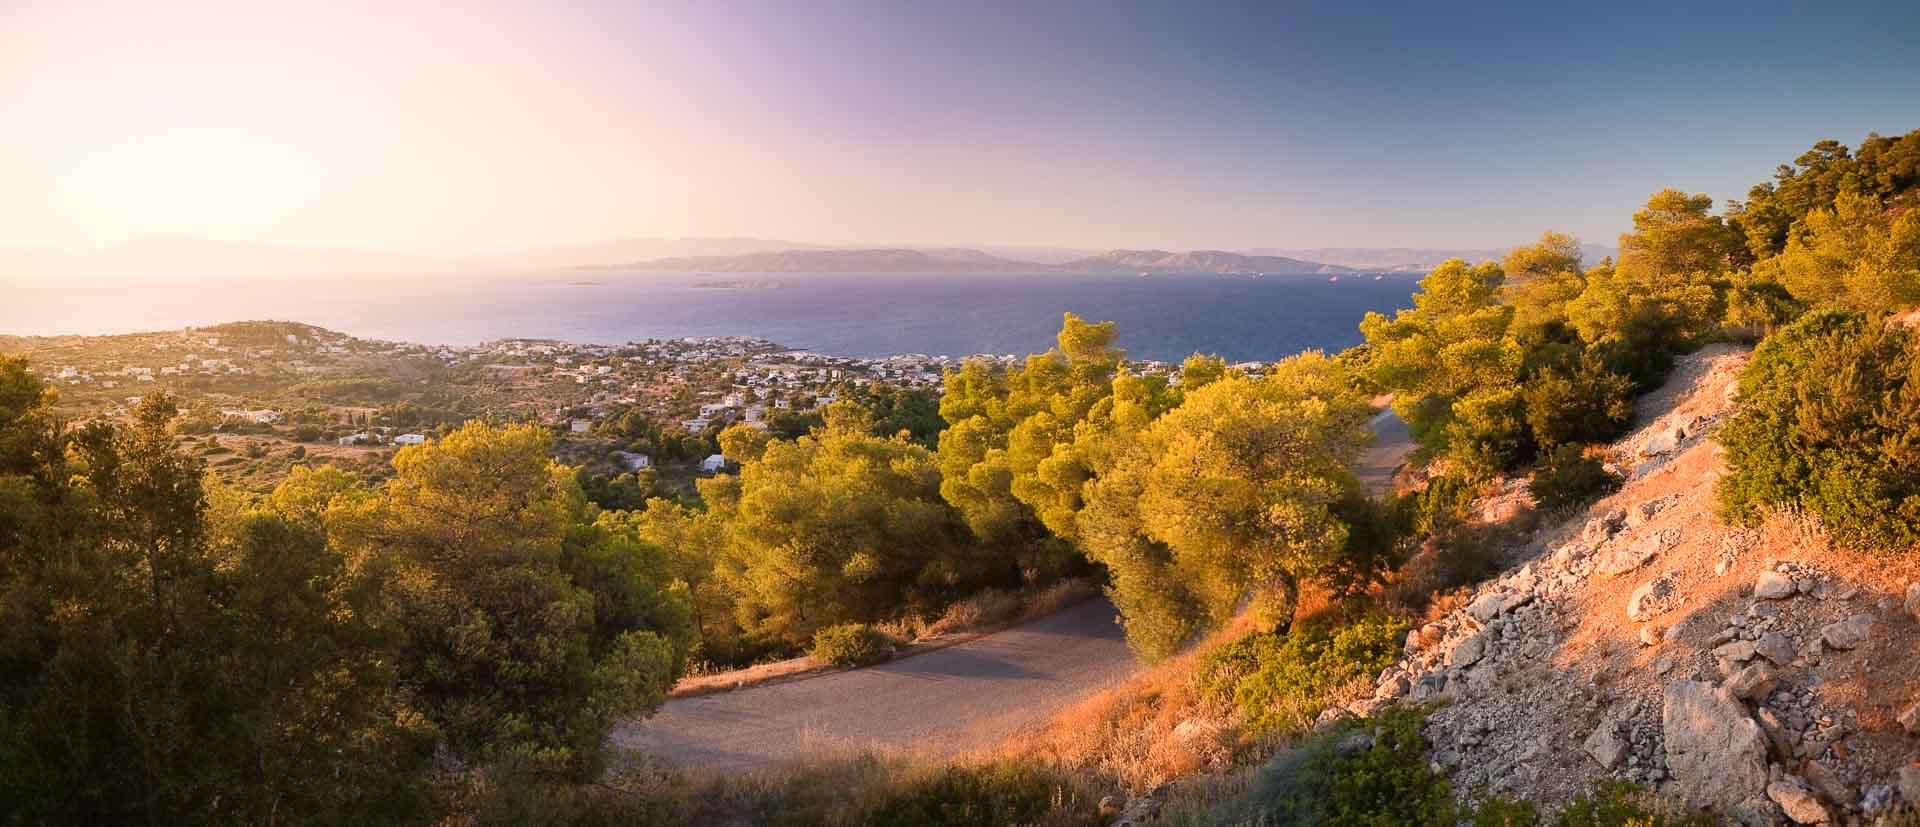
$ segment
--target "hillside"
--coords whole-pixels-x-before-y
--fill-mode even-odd
[[[1409,634],[1406,656],[1382,674],[1371,697],[1322,716],[1369,715],[1395,703],[1445,701],[1426,721],[1432,760],[1450,775],[1458,792],[1488,790],[1551,804],[1564,803],[1599,778],[1625,779],[1692,806],[1750,823],[1826,821],[1878,812],[1900,797],[1920,799],[1920,772],[1908,767],[1917,720],[1910,687],[1917,661],[1913,563],[1839,550],[1811,525],[1778,516],[1754,530],[1728,526],[1714,516],[1713,484],[1725,468],[1713,431],[1735,405],[1733,380],[1748,353],[1720,345],[1686,358],[1664,389],[1642,400],[1637,431],[1610,447],[1612,462],[1630,477],[1623,490],[1566,519],[1525,532],[1506,572],[1459,599],[1458,607]],[[1513,493],[1483,503],[1482,514],[1525,524],[1525,494]]]
[[[857,249],[853,250],[790,250],[729,256],[686,256],[651,259],[616,266],[621,269],[678,272],[787,273],[901,273],[918,274],[1003,273],[1037,273],[1052,269],[1044,265],[1007,259],[972,250]]]
[[[1217,250],[1199,250],[1177,253],[1161,250],[1114,250],[1102,255],[1068,262],[1060,267],[1071,272],[1103,274],[1124,274],[1138,272],[1178,274],[1291,275],[1322,275],[1354,272],[1350,268],[1279,256],[1247,255]]]

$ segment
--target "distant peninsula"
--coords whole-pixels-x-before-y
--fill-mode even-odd
[[[1280,256],[1247,255],[1217,250],[1174,252],[1162,250],[1115,250],[1058,264],[1048,264],[1004,258],[973,249],[958,248],[936,249],[885,248],[881,249],[799,249],[718,256],[689,256],[658,258],[593,268],[702,273],[979,274],[998,273],[1061,274],[1268,275],[1281,276],[1332,275],[1360,272],[1354,268]]]

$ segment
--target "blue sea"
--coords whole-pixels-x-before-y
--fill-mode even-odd
[[[1336,284],[1317,277],[966,275],[657,274],[613,271],[575,271],[468,279],[404,277],[382,280],[15,287],[0,302],[0,334],[94,334],[167,329],[245,319],[294,319],[366,338],[457,345],[518,336],[610,345],[649,338],[752,336],[823,353],[868,357],[907,353],[958,356],[980,353],[1027,353],[1049,348],[1064,312],[1118,323],[1120,343],[1133,357],[1174,361],[1194,352],[1216,353],[1232,361],[1273,360],[1308,348],[1339,349],[1359,342],[1356,325],[1368,310],[1390,311],[1408,304],[1417,275],[1343,276]]]

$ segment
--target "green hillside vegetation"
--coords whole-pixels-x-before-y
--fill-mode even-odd
[[[1920,540],[1920,357],[1912,333],[1886,322],[1920,298],[1920,131],[1848,148],[1826,141],[1719,215],[1709,197],[1666,189],[1635,214],[1617,261],[1582,262],[1576,240],[1554,232],[1493,262],[1446,261],[1421,281],[1410,308],[1361,321],[1365,345],[1333,356],[1311,351],[1247,373],[1197,354],[1173,374],[1142,373],[1124,357],[1114,325],[1065,316],[1055,348],[1012,366],[977,360],[949,372],[935,412],[925,398],[868,394],[772,432],[730,427],[715,439],[734,471],[698,481],[698,499],[646,498],[652,482],[598,480],[556,460],[547,429],[470,423],[398,454],[376,480],[335,466],[301,467],[264,495],[212,483],[202,454],[177,447],[174,402],[150,393],[127,421],[71,426],[53,414],[51,393],[17,358],[0,362],[0,768],[0,823],[537,821],[714,822],[728,816],[725,791],[700,805],[677,779],[623,787],[605,738],[617,721],[650,712],[694,664],[734,665],[818,647],[861,663],[883,646],[873,629],[924,621],[981,589],[1034,586],[1089,573],[1104,582],[1137,652],[1160,660],[1251,606],[1256,629],[1209,662],[1210,691],[1238,708],[1270,746],[1303,734],[1346,679],[1378,673],[1425,594],[1481,573],[1465,508],[1490,480],[1532,474],[1543,506],[1571,509],[1616,484],[1584,449],[1626,433],[1636,395],[1660,384],[1679,353],[1719,339],[1761,341],[1740,391],[1747,406],[1725,430],[1727,511],[1743,520],[1778,507],[1810,510],[1850,542],[1897,550]],[[818,812],[794,804],[787,823],[1089,823],[1100,780],[1050,766],[1010,765],[906,775],[878,772]],[[1438,823],[1445,782],[1426,773],[1417,725],[1394,717],[1358,752],[1309,743],[1311,796],[1281,784],[1237,801],[1256,823]],[[1389,392],[1435,474],[1420,491],[1370,498],[1350,469],[1369,442],[1370,396]],[[660,451],[675,438],[638,414],[605,428]],[[1456,570],[1438,574],[1401,568],[1420,546]],[[1303,613],[1308,590],[1330,596],[1328,612]]]

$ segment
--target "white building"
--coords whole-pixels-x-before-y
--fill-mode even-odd
[[[726,461],[723,455],[719,454],[712,454],[701,462],[701,468],[703,472],[712,473],[716,473],[724,469]]]
[[[577,418],[570,421],[570,429],[572,433],[586,433],[591,429],[592,421],[588,419]]]
[[[393,443],[397,445],[409,446],[414,445],[422,445],[428,440],[424,435],[416,433],[408,433],[394,437]]]
[[[652,464],[648,454],[623,451],[616,451],[613,456],[620,461],[622,465],[630,471],[637,471],[650,468]]]

